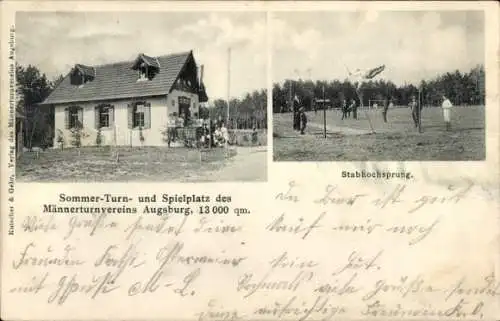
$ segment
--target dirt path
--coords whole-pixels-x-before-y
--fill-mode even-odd
[[[267,181],[267,146],[260,146],[258,147],[237,147],[237,155],[228,161],[228,163],[219,170],[210,171],[202,173],[200,177],[196,177],[196,181],[215,181],[219,182],[228,181]]]

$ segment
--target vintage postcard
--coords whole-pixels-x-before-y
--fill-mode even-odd
[[[0,316],[2,320],[166,320],[205,321],[288,320],[311,321],[356,320],[439,320],[496,321],[500,315],[500,205],[499,6],[490,1],[458,2],[226,1],[1,1],[0,53],[1,147],[1,275]]]

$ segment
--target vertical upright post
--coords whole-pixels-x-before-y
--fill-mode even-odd
[[[293,99],[292,96],[292,80],[289,80],[289,94],[288,101],[290,110],[293,111],[292,100]]]
[[[326,132],[326,109],[325,92],[325,86],[323,83],[323,108],[324,124],[324,138],[326,138],[327,137]]]
[[[420,87],[418,91],[418,107],[417,105],[418,111],[418,130],[420,134],[422,132],[421,127],[421,112],[423,107],[422,105],[421,92],[421,88],[423,87]]]
[[[228,55],[227,78],[227,113],[226,118],[227,116],[226,123],[228,127],[229,125],[229,117],[230,99],[230,75],[231,57],[231,47],[229,47],[228,50]]]

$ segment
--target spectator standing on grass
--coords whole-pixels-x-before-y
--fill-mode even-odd
[[[305,113],[304,107],[301,107],[299,110],[300,129],[301,136],[305,134],[305,130],[307,125],[307,117]]]
[[[442,105],[444,121],[446,125],[446,129],[447,131],[451,130],[451,109],[453,106],[451,102],[447,97],[443,95],[443,100]]]
[[[415,96],[413,96],[411,97],[411,101],[409,104],[410,109],[411,107],[412,117],[413,121],[416,128],[418,127],[420,112],[421,114],[421,105],[419,109],[419,105],[417,101],[416,100]]]
[[[343,119],[348,117],[347,116],[348,108],[347,103],[345,99],[342,100],[341,110],[342,112],[342,116],[341,120],[345,120]]]
[[[357,119],[357,105],[355,99],[352,99],[351,104],[349,108],[351,111],[352,109],[353,114],[353,118],[356,119]]]

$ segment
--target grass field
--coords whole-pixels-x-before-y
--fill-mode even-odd
[[[323,138],[323,111],[307,113],[308,120],[306,135],[301,135],[292,129],[292,113],[273,114],[273,153],[275,161],[441,161],[464,160],[485,160],[485,113],[484,106],[469,106],[467,107],[454,107],[452,111],[452,131],[446,131],[444,126],[441,108],[424,108],[422,112],[422,133],[418,133],[413,124],[409,108],[395,108],[388,111],[388,123],[383,122],[381,109],[375,110],[358,111],[358,121],[351,118],[342,120],[340,110],[330,110],[326,111],[327,129],[327,139]],[[375,133],[371,131],[368,116],[372,123]]]
[[[131,148],[123,147],[118,149],[118,162],[115,152],[108,147],[81,147],[80,154],[76,148],[71,148],[63,150],[52,149],[41,152],[25,152],[18,159],[16,165],[16,176],[18,181],[25,182],[79,182],[142,181],[179,182],[244,181],[265,181],[267,177],[266,165],[267,161],[266,146],[262,147],[236,147],[229,150],[223,149],[210,149],[201,152],[195,149],[156,147]]]

